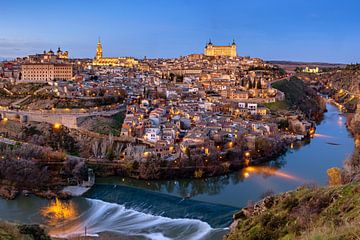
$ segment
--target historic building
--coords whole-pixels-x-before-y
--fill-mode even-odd
[[[28,57],[27,62],[34,63],[63,63],[68,61],[69,55],[68,51],[62,51],[59,46],[56,55],[52,50],[46,51],[44,51],[44,52],[40,54],[30,55]]]
[[[69,58],[69,56],[68,51],[62,51],[59,46],[57,52],[57,56],[59,59],[63,59],[68,60]]]
[[[127,57],[113,57],[111,58],[107,57],[103,57],[103,52],[101,43],[99,38],[97,45],[95,57],[93,61],[93,65],[98,66],[116,66],[129,67],[133,67],[138,64],[138,61],[133,58]]]
[[[21,70],[21,80],[19,81],[34,82],[46,82],[56,80],[71,80],[73,76],[73,72],[72,65],[70,64],[45,63],[27,63],[22,65]]]
[[[204,55],[209,56],[223,56],[236,57],[237,55],[236,45],[234,41],[233,42],[231,45],[225,46],[216,46],[212,44],[211,40],[209,40],[204,49]]]

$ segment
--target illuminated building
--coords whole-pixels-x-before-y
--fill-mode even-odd
[[[237,55],[236,45],[234,41],[233,42],[231,45],[225,46],[216,46],[212,44],[211,40],[209,40],[204,49],[204,55],[209,56],[223,56],[236,57]]]
[[[129,67],[133,67],[137,65],[138,63],[138,61],[133,58],[127,57],[113,57],[111,58],[107,57],[103,57],[103,51],[101,43],[99,38],[97,45],[95,57],[93,61],[93,65],[98,66],[116,66]]]
[[[319,68],[318,67],[314,68],[312,68],[306,67],[303,71],[303,72],[310,73],[318,73],[319,72]]]
[[[43,63],[42,63],[27,63],[22,65],[21,70],[21,81],[34,82],[46,82],[56,80],[71,80],[73,76],[73,72],[72,65],[70,64]]]
[[[69,56],[68,51],[62,51],[59,46],[57,52],[57,57],[60,59],[64,59],[68,60]]]
[[[28,58],[28,62],[33,63],[63,63],[68,61],[69,55],[68,51],[62,51],[59,47],[56,53],[56,55],[52,50],[46,51],[45,51],[41,54],[29,55]]]

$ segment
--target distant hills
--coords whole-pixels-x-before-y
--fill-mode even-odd
[[[290,71],[294,71],[297,67],[302,68],[308,67],[311,68],[319,67],[320,68],[336,68],[340,67],[341,68],[346,66],[346,64],[338,63],[333,63],[313,62],[307,62],[287,61],[279,61],[275,60],[271,61],[267,61],[268,63],[279,66],[285,70]]]

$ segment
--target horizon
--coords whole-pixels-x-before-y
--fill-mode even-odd
[[[356,24],[360,19],[356,11],[360,3],[352,0],[345,5],[321,0],[308,4],[303,0],[290,3],[284,0],[272,1],[259,0],[251,3],[242,3],[232,0],[220,4],[215,1],[202,1],[192,2],[187,0],[147,2],[142,0],[117,2],[111,0],[101,3],[94,1],[71,1],[67,0],[57,3],[44,1],[30,2],[19,0],[20,1],[2,3],[4,14],[0,21],[3,28],[0,34],[0,58],[11,59],[41,52],[48,49],[56,50],[59,45],[64,50],[68,50],[71,58],[94,58],[98,36],[100,35],[105,57],[130,56],[141,59],[145,56],[149,58],[175,58],[195,53],[202,53],[206,42],[211,39],[214,45],[226,45],[235,40],[239,56],[257,57],[270,61],[310,62],[347,64],[359,62],[359,57],[355,55],[360,49],[357,43],[360,39]],[[229,9],[234,12],[229,14]]]

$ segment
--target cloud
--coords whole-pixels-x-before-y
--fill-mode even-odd
[[[28,40],[12,38],[8,38],[0,37],[0,52],[2,57],[11,58],[28,55],[42,51],[44,48],[48,48],[52,44],[43,41],[35,40]]]

